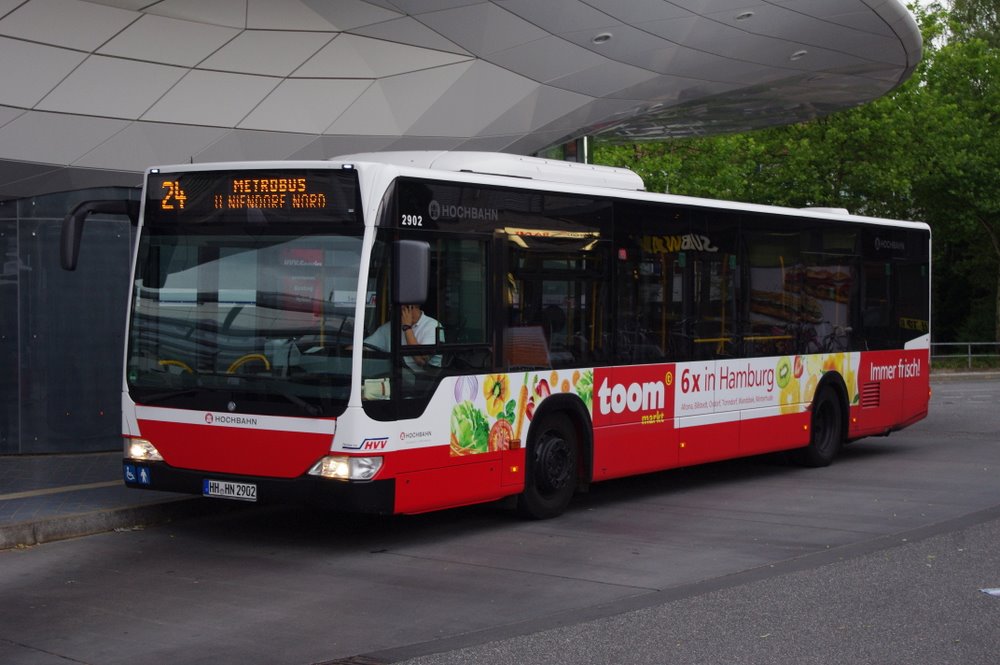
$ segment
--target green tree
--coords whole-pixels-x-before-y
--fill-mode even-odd
[[[921,208],[936,229],[952,235],[945,242],[965,240],[972,255],[963,259],[968,269],[984,273],[989,267],[995,278],[992,285],[993,337],[1000,342],[1000,114],[1000,49],[979,38],[962,41],[951,41],[940,49],[927,76],[924,97],[928,109],[933,112],[935,134],[926,134],[926,143],[930,146],[924,171],[918,175],[916,185]]]
[[[950,15],[952,31],[959,40],[966,41],[970,39],[982,39],[994,48],[1000,47],[1000,0],[953,0]]]

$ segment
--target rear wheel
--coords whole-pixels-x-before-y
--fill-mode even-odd
[[[820,467],[829,465],[840,451],[844,441],[843,405],[834,388],[828,385],[817,392],[813,402],[811,439],[809,445],[800,451],[800,462],[806,466]]]
[[[518,498],[518,509],[521,514],[534,519],[545,519],[557,516],[565,511],[576,489],[578,469],[578,447],[575,430],[569,418],[563,414],[554,414],[536,425],[540,427],[536,436],[534,434],[527,450],[525,488]]]

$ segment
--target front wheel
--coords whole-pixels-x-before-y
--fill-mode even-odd
[[[828,385],[815,394],[812,410],[812,427],[810,443],[800,451],[800,460],[803,465],[811,467],[821,467],[829,465],[840,451],[844,440],[844,428],[843,405],[835,390]]]
[[[568,506],[575,492],[578,476],[578,449],[576,431],[568,417],[563,414],[555,414],[538,424],[538,434],[533,436],[527,450],[525,488],[518,498],[518,510],[522,515],[535,519],[547,519],[561,514]]]

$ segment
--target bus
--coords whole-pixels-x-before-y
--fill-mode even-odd
[[[137,225],[122,380],[123,478],[128,487],[248,501],[306,500],[349,511],[409,514],[506,499],[528,518],[549,518],[564,512],[576,492],[603,480],[783,450],[806,466],[828,466],[846,442],[897,431],[927,416],[929,400],[930,229],[923,223],[866,218],[831,209],[792,209],[649,193],[629,170],[493,153],[415,151],[359,154],[322,161],[189,164],[148,169],[140,201],[88,202],[66,216],[61,250],[64,268],[75,268],[84,219],[92,212],[125,212]]]

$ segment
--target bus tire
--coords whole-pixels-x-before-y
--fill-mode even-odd
[[[809,467],[822,467],[830,465],[844,444],[844,406],[835,388],[828,384],[817,391],[812,405],[811,432],[810,443],[799,451],[799,460],[802,465]]]
[[[532,519],[548,519],[559,515],[565,511],[574,495],[578,479],[579,448],[576,431],[569,417],[563,413],[554,413],[535,425],[538,429],[533,431],[526,453],[525,487],[517,502],[518,513]]]

